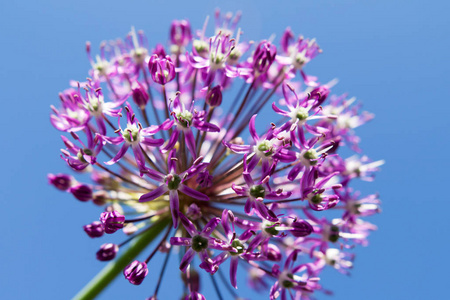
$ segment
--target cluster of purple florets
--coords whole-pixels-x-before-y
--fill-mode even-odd
[[[225,268],[224,262],[229,260],[229,282],[237,289],[237,268],[247,270],[249,284],[257,290],[271,286],[269,299],[310,299],[318,291],[325,291],[319,281],[320,272],[328,266],[346,274],[352,266],[353,255],[350,251],[356,244],[367,245],[367,235],[376,227],[362,219],[380,211],[378,195],[362,196],[349,186],[354,179],[372,180],[382,161],[373,162],[361,154],[343,158],[337,153],[344,146],[361,153],[354,129],[371,119],[372,115],[353,105],[354,99],[330,94],[335,82],[320,83],[316,77],[307,74],[304,69],[321,51],[315,40],[295,36],[288,27],[277,44],[268,40],[257,42],[243,40],[243,33],[237,26],[240,16],[216,12],[215,32],[212,36],[207,35],[207,20],[203,28],[194,34],[188,21],[173,21],[170,31],[170,41],[166,47],[160,44],[151,49],[144,34],[133,29],[125,40],[102,43],[99,55],[93,56],[88,42],[87,51],[91,65],[88,81],[71,83],[72,87],[60,93],[61,106],[52,108],[51,124],[64,133],[61,158],[76,172],[90,173],[94,184],[81,183],[68,174],[49,175],[49,182],[59,189],[71,193],[80,201],[90,201],[105,208],[99,220],[83,227],[91,239],[121,231],[130,236],[123,244],[104,243],[96,254],[99,261],[113,260],[121,248],[159,222],[169,220],[165,234],[145,261],[132,260],[122,273],[133,285],[141,284],[148,273],[147,265],[158,251],[169,257],[172,246],[182,253],[179,267],[187,287],[185,299],[202,299],[197,268],[213,275]],[[151,299],[156,299],[160,281]],[[231,289],[232,298],[238,298],[237,293]]]

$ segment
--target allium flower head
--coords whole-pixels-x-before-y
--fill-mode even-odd
[[[346,275],[353,265],[352,247],[368,244],[368,234],[377,228],[364,219],[381,211],[378,195],[362,195],[350,186],[356,180],[372,181],[383,161],[373,161],[364,155],[342,157],[340,149],[346,146],[360,153],[355,129],[374,117],[345,96],[332,94],[336,81],[325,83],[308,74],[321,50],[314,38],[295,37],[291,29],[286,29],[279,43],[269,40],[245,41],[238,24],[241,14],[222,14],[216,11],[214,28],[208,28],[208,17],[201,29],[194,31],[187,20],[174,20],[169,31],[169,42],[148,40],[143,32],[132,29],[125,39],[101,44],[99,54],[94,56],[89,42],[86,48],[91,67],[86,81],[74,82],[60,94],[60,108],[52,107],[50,122],[62,135],[62,159],[73,171],[91,174],[92,183],[82,182],[67,174],[47,175],[50,184],[84,202],[90,201],[103,208],[98,222],[92,214],[93,222],[82,227],[90,238],[104,238],[111,234],[126,234],[125,241],[119,244],[103,242],[95,256],[101,261],[112,261],[104,276],[121,273],[134,285],[142,284],[151,269],[151,278],[144,284],[157,285],[148,299],[156,299],[169,259],[177,259],[185,290],[184,299],[205,299],[199,281],[207,273],[211,276],[219,298],[225,299],[217,281],[232,286],[228,290],[234,299],[238,299],[237,270],[247,270],[249,286],[257,290],[266,289],[268,299],[312,299],[317,291],[324,291],[327,282],[319,283],[320,275],[325,268],[333,268]],[[164,257],[161,273],[153,268],[154,256]],[[149,256],[142,262],[134,258],[141,250]],[[173,256],[173,249],[181,253]]]

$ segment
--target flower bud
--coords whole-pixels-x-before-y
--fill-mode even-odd
[[[100,220],[103,225],[104,229],[107,234],[111,234],[124,227],[124,225],[125,217],[118,212],[117,211],[113,211],[111,212],[103,212],[100,217]]]
[[[70,192],[74,195],[75,198],[83,202],[85,202],[91,199],[92,199],[93,193],[92,189],[88,186],[83,184],[79,184],[70,188],[69,191]]]
[[[280,261],[282,256],[281,253],[280,249],[277,246],[273,244],[268,244],[267,253],[266,252],[267,258],[271,261]]]
[[[169,55],[164,58],[160,58],[156,55],[152,55],[150,59],[148,65],[151,76],[154,82],[163,85],[171,81],[175,78],[175,65]]]
[[[266,73],[274,61],[275,60],[276,52],[276,47],[268,41],[265,40],[261,42],[260,43],[253,54],[253,69],[258,73]]]
[[[96,254],[96,258],[101,261],[109,261],[115,258],[116,255],[119,249],[118,245],[111,243],[104,243],[97,252]]]
[[[206,100],[207,104],[214,107],[216,106],[220,106],[222,102],[222,89],[220,85],[218,85],[209,90],[206,96]]]
[[[102,223],[98,221],[94,221],[93,223],[83,226],[84,231],[86,232],[88,236],[92,238],[101,237],[104,233],[104,229]]]
[[[174,20],[171,25],[170,32],[170,39],[172,44],[181,47],[185,46],[189,43],[192,38],[191,30],[189,21],[185,20]]]
[[[292,235],[293,235],[296,237],[304,237],[309,235],[313,232],[313,228],[307,221],[301,220],[299,221],[294,221],[292,224],[293,229],[291,231]]]
[[[58,189],[64,191],[65,191],[70,188],[72,179],[71,180],[71,176],[64,174],[55,174],[57,175],[52,174],[48,174],[48,179],[49,183],[53,185]]]
[[[202,213],[200,208],[194,203],[192,203],[188,208],[187,213],[186,211],[186,215],[189,219],[193,220],[196,220],[202,217]]]
[[[106,204],[108,197],[108,193],[105,191],[98,191],[93,194],[93,202],[95,205],[102,206],[105,204]]]
[[[134,103],[142,109],[145,108],[146,105],[149,99],[149,96],[145,88],[142,84],[137,81],[134,81],[131,86],[132,94],[132,96]]]
[[[317,103],[313,106],[316,107],[317,107],[321,105],[327,98],[330,92],[330,90],[327,86],[323,85],[324,86],[320,86],[314,89],[310,92],[310,98],[315,99],[317,99]]]
[[[131,283],[135,285],[140,285],[148,273],[148,271],[147,264],[144,262],[140,262],[136,260],[135,260],[124,269],[123,273],[126,279]]]
[[[209,174],[208,170],[203,170],[205,171],[200,172],[197,177],[196,182],[203,188],[212,186],[212,182],[213,176]]]

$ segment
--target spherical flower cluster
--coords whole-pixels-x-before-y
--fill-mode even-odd
[[[94,59],[89,42],[86,50],[91,64],[87,81],[78,82],[60,94],[60,107],[52,107],[51,124],[63,133],[61,157],[75,172],[90,173],[94,184],[78,182],[71,174],[48,175],[50,184],[84,202],[90,201],[105,208],[98,219],[83,227],[90,238],[101,238],[120,231],[130,236],[121,244],[103,243],[96,255],[100,261],[112,261],[130,241],[136,240],[162,224],[163,237],[154,245],[147,239],[150,254],[145,261],[130,259],[122,274],[133,284],[140,285],[148,274],[148,266],[157,252],[166,257],[152,300],[156,298],[168,258],[179,259],[179,268],[187,288],[185,299],[205,299],[198,283],[203,271],[211,274],[218,294],[223,293],[215,282],[226,277],[213,275],[223,272],[229,260],[229,285],[238,288],[237,269],[247,270],[249,284],[257,290],[267,286],[269,299],[310,299],[327,284],[319,281],[322,270],[330,267],[347,274],[352,266],[352,248],[358,244],[367,245],[367,236],[376,227],[363,219],[380,211],[378,195],[362,196],[349,186],[355,179],[372,180],[382,161],[373,162],[365,156],[340,157],[340,149],[344,147],[360,152],[354,129],[372,118],[371,114],[360,111],[346,95],[331,95],[335,81],[323,84],[304,70],[321,51],[315,40],[295,36],[288,27],[278,43],[267,39],[260,42],[242,41],[242,31],[237,26],[240,16],[217,12],[215,30],[212,36],[207,35],[208,18],[202,30],[193,31],[187,20],[174,21],[171,26],[168,47],[158,44],[151,49],[143,32],[132,29],[126,39],[103,44]],[[228,289],[234,299],[238,297],[237,290]],[[172,248],[182,252],[180,256],[171,255]]]

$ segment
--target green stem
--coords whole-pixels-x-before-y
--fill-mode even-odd
[[[94,299],[99,294],[114,280],[116,276],[120,274],[127,265],[132,262],[132,260],[154,240],[164,228],[169,225],[170,218],[165,218],[153,224],[151,228],[144,232],[136,240],[119,258],[111,262],[107,265],[71,300],[87,300]]]

